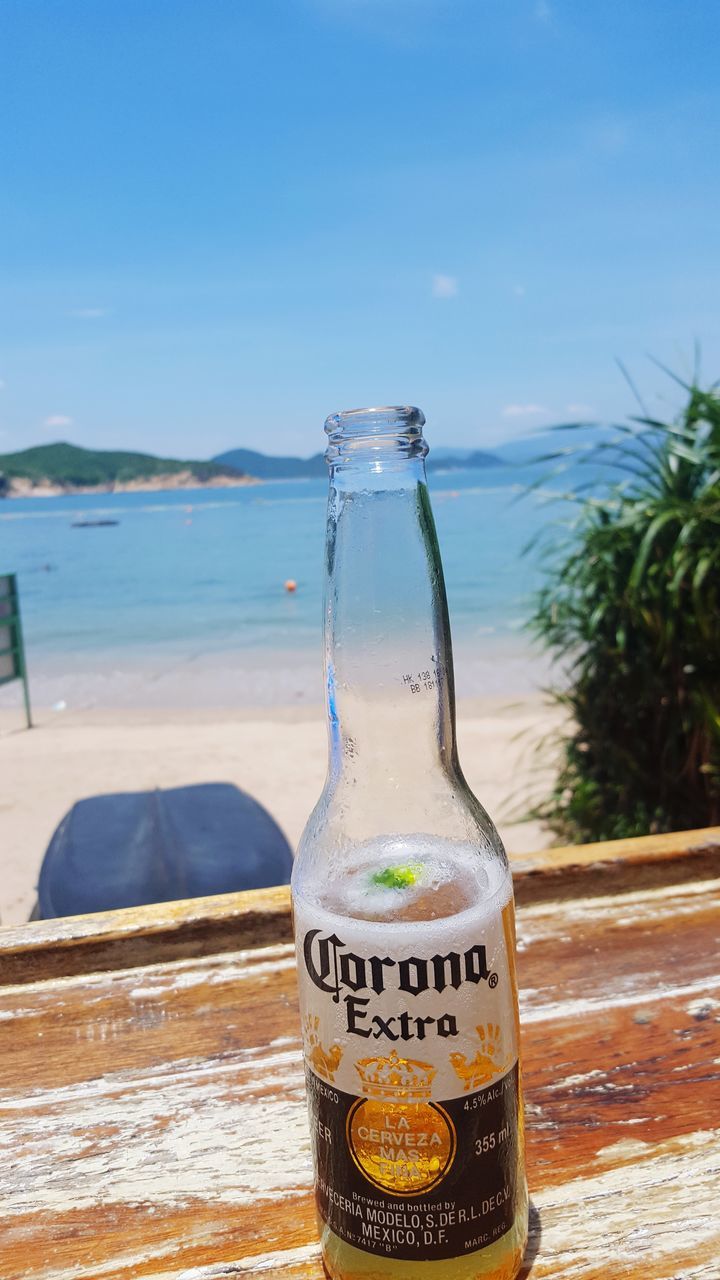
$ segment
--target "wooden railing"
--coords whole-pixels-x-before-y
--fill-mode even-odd
[[[68,917],[0,930],[0,984],[29,982],[50,978],[235,951],[242,947],[291,940],[289,887],[284,887],[171,902],[76,917]],[[720,827],[716,827],[619,841],[555,848],[520,856],[511,855],[516,901],[520,904],[558,898],[618,893],[653,885],[676,883],[720,874]]]

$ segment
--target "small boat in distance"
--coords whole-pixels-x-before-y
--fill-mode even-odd
[[[115,526],[119,525],[119,521],[115,519],[99,519],[95,520],[81,520],[73,521],[71,527],[76,528],[98,527]]]

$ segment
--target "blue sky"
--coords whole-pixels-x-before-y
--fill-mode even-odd
[[[307,453],[322,447],[322,418],[342,406],[409,401],[424,407],[431,443],[487,445],[572,417],[617,418],[634,409],[614,357],[629,364],[653,408],[672,406],[674,394],[646,352],[686,373],[697,338],[707,378],[720,377],[718,258],[720,187],[717,56],[720,16],[713,0],[291,0],[4,0],[0,9],[0,116],[3,133],[0,206],[0,451],[61,438],[100,448],[141,448],[177,456],[205,456],[234,445]]]

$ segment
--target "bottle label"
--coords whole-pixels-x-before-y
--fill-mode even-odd
[[[301,1010],[318,1205],[322,1218],[339,1238],[370,1253],[419,1261],[457,1257],[489,1246],[512,1228],[517,1208],[519,1145],[518,1037],[512,904],[409,927],[338,918],[295,901],[295,918]]]

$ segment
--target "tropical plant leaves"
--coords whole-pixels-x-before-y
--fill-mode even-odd
[[[611,463],[620,478],[589,494],[579,485],[572,494],[577,517],[533,549],[544,557],[545,583],[536,596],[530,627],[543,645],[565,663],[569,685],[552,696],[572,711],[576,728],[564,745],[562,766],[554,793],[534,811],[548,820],[565,839],[592,840],[714,824],[720,821],[720,435],[720,397],[717,383],[707,388],[671,375],[687,394],[685,407],[675,420],[666,423],[648,413],[627,373],[626,378],[643,412],[588,447],[587,442],[547,454],[544,462]],[[578,423],[562,428],[572,434]]]

